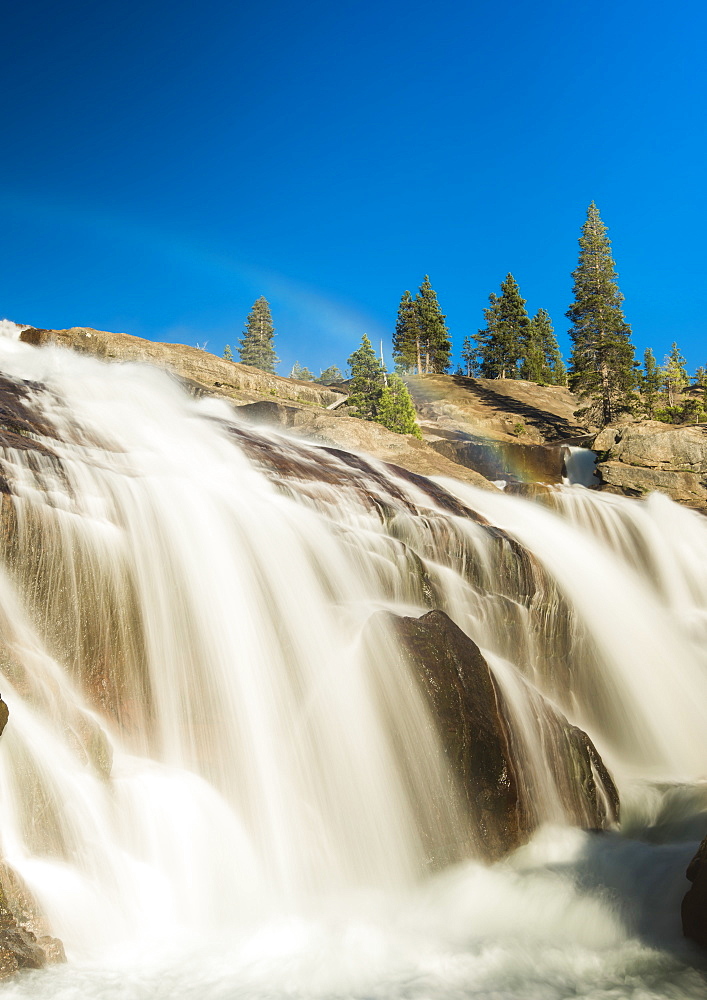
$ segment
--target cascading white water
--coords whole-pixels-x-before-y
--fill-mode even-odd
[[[596,453],[587,448],[572,446],[566,446],[564,450],[564,462],[565,470],[563,478],[563,482],[568,485],[580,485],[588,488],[598,485],[595,469],[597,458]]]
[[[432,876],[440,860],[468,855],[443,755],[423,704],[383,636],[376,650],[364,639],[367,619],[380,608],[414,616],[440,606],[484,649],[521,716],[524,684],[545,692],[594,737],[630,797],[637,778],[647,781],[642,814],[659,815],[660,788],[689,783],[694,798],[689,820],[704,807],[707,665],[695,631],[687,634],[675,606],[680,594],[691,594],[690,621],[705,613],[707,581],[683,544],[671,564],[666,541],[640,529],[642,561],[585,526],[522,500],[445,483],[454,494],[534,552],[533,587],[521,586],[488,529],[375,463],[356,479],[344,458],[263,432],[282,460],[282,476],[267,475],[236,446],[240,429],[225,402],[190,399],[169,377],[141,365],[109,366],[56,349],[33,349],[8,338],[0,343],[1,370],[45,387],[29,393],[50,432],[45,456],[6,449],[2,468],[12,483],[12,531],[0,577],[5,699],[11,719],[0,741],[0,825],[3,853],[28,882],[69,953],[70,963],[2,986],[9,996],[96,998],[314,996],[613,997],[631,977],[637,996],[695,998],[705,981],[697,960],[677,939],[678,918],[648,922],[640,913],[655,900],[678,905],[692,842],[657,849],[607,833],[603,838],[565,828],[546,829],[509,861],[490,869],[470,861]],[[703,522],[667,503],[665,517],[689,526],[694,554],[707,542]],[[659,584],[641,578],[647,552],[671,573]],[[627,524],[643,523],[645,508],[612,500]],[[544,819],[562,823],[562,804],[548,788]],[[396,706],[396,739],[388,731],[391,703]]]

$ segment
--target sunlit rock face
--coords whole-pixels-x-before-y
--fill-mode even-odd
[[[707,426],[673,426],[654,421],[605,428],[595,439],[593,448],[602,455],[597,470],[603,488],[631,497],[643,497],[654,491],[663,493],[678,502],[700,510],[707,510]]]

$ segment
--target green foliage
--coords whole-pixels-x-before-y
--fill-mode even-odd
[[[634,402],[633,392],[637,379],[634,363],[634,350],[630,340],[631,329],[621,310],[623,298],[619,290],[606,227],[601,220],[596,204],[591,202],[580,238],[578,267],[573,273],[574,285],[573,290],[574,300],[566,314],[572,323],[570,331],[573,347],[570,363],[569,383],[572,390],[590,400],[597,410],[598,421],[603,425],[611,423],[622,410],[631,410]]]
[[[436,294],[431,285],[429,276],[425,275],[415,300],[415,305],[421,330],[424,349],[424,364],[426,373],[445,373],[450,366],[451,346],[448,330],[444,322],[446,317],[441,311]]]
[[[701,400],[692,398],[682,403],[656,408],[654,415],[655,420],[672,424],[681,424],[702,423],[707,420],[707,412]]]
[[[649,347],[644,354],[643,372],[641,379],[642,399],[645,412],[650,419],[656,419],[656,409],[662,384],[662,375],[652,351]]]
[[[555,363],[553,379],[552,384],[560,386],[568,386],[568,381],[567,370],[561,355],[560,354]]]
[[[275,353],[273,343],[275,334],[269,305],[265,297],[261,296],[254,304],[247,318],[243,337],[240,341],[239,356],[241,362],[272,374],[275,374],[275,366],[279,361]]]
[[[410,291],[406,290],[401,298],[393,338],[393,356],[397,369],[402,372],[411,372],[417,370],[418,374],[422,373],[423,337],[417,309]]]
[[[228,361],[233,361],[233,356],[232,351],[230,345],[226,344],[223,354],[223,358]]]
[[[369,420],[376,420],[381,396],[385,383],[384,370],[368,338],[364,333],[361,345],[348,359],[351,374],[351,378],[348,404],[352,408],[352,415]]]
[[[377,357],[368,337],[364,335],[359,349],[352,354],[348,361],[351,373],[351,378],[348,404],[352,408],[352,415],[381,423],[389,429],[398,433],[411,434],[422,437],[416,421],[414,406],[406,386],[397,374],[387,375],[383,366]]]
[[[520,363],[529,344],[529,321],[525,307],[525,300],[521,297],[518,285],[513,275],[509,273],[501,285],[501,296],[492,293],[489,297],[489,307],[484,311],[486,326],[478,331],[477,339],[480,361],[478,366],[481,377],[492,378],[520,378]],[[531,360],[533,369],[541,364],[539,355]]]
[[[292,379],[303,381],[314,381],[314,377],[311,371],[307,368],[300,365],[298,361],[296,361],[292,368],[288,377]]]
[[[480,362],[480,345],[477,334],[473,337],[467,335],[464,340],[462,347],[461,354],[462,366],[458,373],[471,377],[478,374]]]
[[[436,295],[426,274],[415,299],[408,290],[403,293],[399,307],[393,339],[393,356],[397,371],[408,373],[415,371],[419,374],[444,373],[450,367],[451,341]]]
[[[323,384],[336,384],[344,381],[344,377],[338,366],[331,366],[321,372],[318,378],[314,379],[315,382]]]
[[[668,406],[673,407],[677,400],[677,394],[683,391],[689,384],[685,358],[681,354],[677,345],[673,341],[670,354],[665,357],[661,371],[664,385],[668,398]]]
[[[416,420],[414,405],[406,386],[398,375],[394,373],[387,376],[387,385],[384,385],[378,404],[378,409],[376,420],[392,431],[402,434],[411,434],[421,440],[422,435]]]
[[[566,385],[566,371],[554,330],[551,319],[547,311],[541,308],[529,322],[526,343],[532,346],[532,352],[527,346],[521,368],[523,372],[530,358],[538,358],[535,362],[535,377],[528,375],[522,376],[533,381],[545,384],[558,385]]]

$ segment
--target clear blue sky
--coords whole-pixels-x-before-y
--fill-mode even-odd
[[[528,0],[421,3],[417,0],[311,0],[305,3],[171,0],[29,0],[3,7],[2,104],[0,316],[43,327],[86,325],[162,340],[204,344],[215,353],[236,344],[251,304],[262,293],[271,302],[283,375],[296,359],[314,369],[344,363],[364,333],[389,341],[401,293],[430,274],[457,349],[483,323],[482,309],[509,270],[515,275],[530,310],[549,309],[566,356],[568,306],[579,231],[592,198],[608,226],[636,349],[652,346],[660,361],[675,339],[693,367],[707,363],[707,253],[705,239],[707,121],[707,7],[697,0],[669,4],[640,0]]]

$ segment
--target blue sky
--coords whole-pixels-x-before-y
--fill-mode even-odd
[[[707,72],[704,53],[707,7],[693,0],[670,6],[644,0],[565,0],[420,4],[417,0],[228,3],[217,0],[26,1],[3,10],[0,196],[3,235],[0,274],[0,316],[43,327],[86,325],[155,339],[203,345],[215,353],[236,344],[253,301],[263,293],[271,303],[283,375],[296,359],[314,370],[345,362],[364,334],[389,342],[400,296],[430,273],[456,348],[482,324],[487,297],[511,270],[532,312],[547,308],[567,356],[566,319],[580,228],[592,198],[608,227],[637,352],[651,345],[660,361],[675,339],[693,368],[707,363],[705,256]]]

